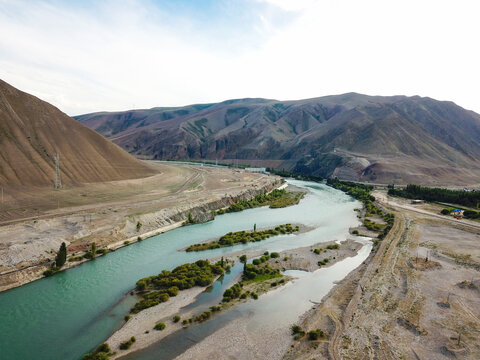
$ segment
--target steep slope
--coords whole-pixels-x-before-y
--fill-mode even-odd
[[[57,152],[60,158],[61,181],[66,184],[73,184],[117,180],[142,177],[154,173],[151,169],[116,145],[90,129],[71,118],[53,106],[33,96],[16,89],[0,79],[0,185],[52,185],[55,176],[54,157]]]
[[[434,182],[438,179],[450,183],[466,180],[471,183],[480,172],[478,162],[480,155],[480,115],[462,108],[451,102],[437,101],[429,98],[397,96],[385,97],[349,93],[340,95],[295,101],[279,101],[263,99],[238,99],[215,104],[195,105],[179,108],[159,108],[113,113],[86,114],[75,118],[108,137],[131,153],[161,159],[226,159],[265,160],[264,164],[271,164],[273,159],[276,166],[326,176],[337,176],[354,180],[387,182],[394,181],[398,183],[416,181]]]

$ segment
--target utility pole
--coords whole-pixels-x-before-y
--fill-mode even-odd
[[[59,160],[60,158],[58,153],[56,153],[54,157],[55,165],[55,177],[54,188],[56,189],[60,189],[62,186],[61,182],[60,173]]]

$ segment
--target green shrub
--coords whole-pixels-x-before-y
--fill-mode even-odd
[[[253,293],[252,291],[251,296],[254,300],[257,300],[258,298],[258,294],[254,292]]]
[[[202,322],[210,318],[211,316],[211,311],[206,311],[196,317],[195,320],[195,321],[200,322]]]
[[[131,317],[131,315],[125,315],[124,318],[125,321],[128,321]]]
[[[173,286],[171,287],[166,291],[168,291],[168,295],[172,297],[177,296],[179,292],[179,288],[177,286]]]
[[[52,276],[55,272],[53,269],[49,269],[45,271],[44,270],[43,275],[46,277]]]
[[[101,352],[99,353],[90,353],[83,356],[82,360],[107,360],[109,359],[109,355],[106,353]]]
[[[298,325],[294,324],[290,326],[291,332],[291,333],[294,337],[294,340],[298,340],[304,336],[305,334],[305,333],[301,327]]]
[[[165,329],[166,328],[166,324],[163,322],[159,322],[155,324],[154,328],[155,330],[159,330],[160,331]]]
[[[242,289],[242,285],[239,283],[237,283],[230,287],[231,288],[226,289],[223,295],[223,302],[228,302],[232,300],[233,299],[240,297]]]
[[[108,360],[108,354],[112,351],[107,343],[102,343],[91,353],[85,354],[82,358],[82,360]]]
[[[310,340],[318,340],[318,339],[323,337],[324,335],[324,334],[323,330],[319,329],[315,329],[317,330],[313,330],[308,333],[309,339]]]
[[[280,257],[280,256],[278,252],[274,252],[270,254],[271,259],[272,258],[276,258]]]
[[[180,321],[181,317],[179,315],[175,315],[173,318],[173,322],[176,323]]]
[[[471,210],[469,210],[468,209],[464,211],[464,217],[468,219],[480,219],[480,212]]]
[[[129,340],[122,342],[119,347],[122,350],[126,350],[130,348],[132,344],[136,341],[135,337],[132,336]]]
[[[352,234],[357,235],[359,235],[359,231],[358,230],[354,230],[353,229]]]

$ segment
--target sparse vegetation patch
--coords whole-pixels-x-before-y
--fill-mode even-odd
[[[261,241],[273,236],[284,234],[290,234],[299,231],[299,226],[294,227],[290,224],[283,224],[285,225],[280,225],[274,228],[261,231],[252,231],[250,232],[246,231],[230,232],[218,239],[220,240],[204,243],[193,244],[186,249],[187,252],[214,249],[231,246],[238,244],[245,244],[249,242],[254,242]]]
[[[218,264],[212,264],[207,260],[198,260],[197,262],[183,265],[176,267],[173,271],[164,270],[158,275],[140,279],[137,283],[137,290],[143,293],[143,299],[136,303],[134,307],[131,309],[131,313],[137,313],[146,308],[154,306],[160,303],[168,301],[171,296],[176,296],[180,290],[188,289],[197,286],[207,286],[211,284],[214,278],[224,273],[223,268]]]

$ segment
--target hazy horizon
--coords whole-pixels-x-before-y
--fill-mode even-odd
[[[41,1],[35,2],[0,0],[0,29],[5,36],[0,39],[0,78],[20,89],[51,103],[70,115],[102,111],[112,111],[218,102],[240,98],[264,98],[280,100],[296,100],[352,92],[373,95],[416,95],[451,101],[463,107],[480,113],[480,104],[476,97],[480,76],[477,69],[480,58],[475,42],[480,28],[475,18],[480,7],[474,0],[455,4],[445,1],[403,2],[397,5],[382,1],[319,1],[257,0],[161,1],[93,2]]]

